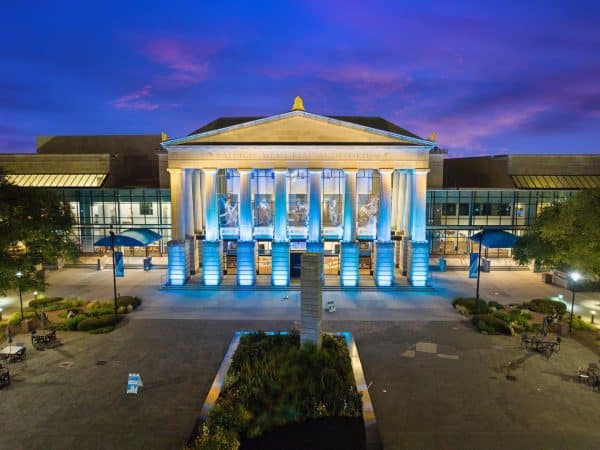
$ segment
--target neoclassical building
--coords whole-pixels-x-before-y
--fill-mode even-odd
[[[394,282],[396,264],[405,272],[413,286],[425,286],[428,280],[429,248],[426,238],[426,198],[430,153],[435,147],[435,142],[419,137],[381,118],[322,116],[305,111],[301,99],[297,97],[290,112],[267,117],[221,118],[186,136],[161,142],[167,154],[171,196],[172,239],[168,244],[168,284],[185,285],[191,274],[200,273],[204,285],[220,285],[224,274],[235,274],[238,285],[254,286],[257,275],[269,275],[273,286],[287,286],[291,278],[299,276],[300,254],[306,251],[323,254],[325,273],[339,274],[341,286],[357,286],[361,277],[373,277],[377,286],[391,286]]]

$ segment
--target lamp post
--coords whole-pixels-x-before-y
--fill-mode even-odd
[[[577,282],[581,277],[581,276],[578,272],[574,272],[570,274],[570,278],[573,280],[573,284],[570,284],[571,289],[572,293],[571,316],[570,317],[569,330],[570,334],[572,331],[572,327],[574,310],[575,292],[575,287],[574,283],[578,283]]]
[[[481,250],[483,245],[483,241],[485,232],[484,228],[481,233],[481,238],[479,242],[478,256],[477,277],[476,289],[475,308],[477,315],[479,312],[479,302],[480,284],[481,262]]]
[[[112,258],[113,287],[114,299],[114,318],[115,326],[117,325],[118,315],[117,293],[116,278],[116,270],[115,247],[115,235],[112,225],[110,227],[111,242]]]
[[[23,277],[23,273],[20,271],[19,270],[16,274],[17,277],[19,281],[18,282],[18,288],[19,292],[20,304],[21,320],[23,320],[24,319],[23,304],[22,296],[21,279]]]

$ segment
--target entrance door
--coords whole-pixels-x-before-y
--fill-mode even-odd
[[[291,252],[290,255],[290,278],[296,278],[296,279],[300,278],[301,272],[301,258],[302,252]]]

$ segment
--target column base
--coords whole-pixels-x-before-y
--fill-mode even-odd
[[[168,242],[167,246],[168,262],[168,278],[167,283],[171,286],[182,286],[186,284],[189,278],[190,272],[189,260],[190,250],[190,241],[177,241],[173,240]]]
[[[237,241],[237,284],[240,286],[254,286],[256,277],[255,254],[255,241]]]
[[[202,281],[204,285],[215,286],[220,284],[222,280],[222,245],[221,241],[202,241]]]
[[[289,252],[290,246],[289,242],[272,242],[271,246],[272,250],[272,269],[271,282],[273,286],[289,286],[290,280],[290,274],[289,270],[290,260]]]
[[[421,287],[429,285],[429,241],[411,241],[409,248],[409,272],[408,277],[409,281],[412,286]]]
[[[394,281],[394,241],[389,241],[387,242],[376,242],[375,247],[376,258],[375,265],[375,282],[378,287],[388,287],[393,285]]]
[[[356,287],[359,283],[359,246],[358,242],[342,242],[341,245],[340,268],[340,280],[341,286],[348,287]]]

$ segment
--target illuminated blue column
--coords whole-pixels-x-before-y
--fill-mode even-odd
[[[288,241],[287,228],[287,177],[288,173],[287,169],[275,169],[275,193],[274,216],[274,239],[272,243],[272,276],[271,280],[273,286],[288,286],[290,281],[289,270],[289,249],[290,245]]]
[[[307,253],[320,253],[323,258],[324,246],[321,237],[322,196],[322,169],[310,169],[309,204],[309,218],[307,248]],[[320,265],[324,268],[324,264]],[[324,280],[324,273],[322,277]]]
[[[222,247],[219,234],[218,211],[218,206],[216,192],[216,183],[217,169],[204,169],[203,177],[204,209],[206,233],[205,234],[205,239],[202,244],[202,280],[205,285],[220,285],[222,278]]]
[[[426,197],[427,177],[428,169],[415,169],[412,174],[413,179],[412,186],[411,219],[411,236],[409,256],[409,270],[408,277],[412,286],[427,286],[429,279],[429,244],[426,239]]]
[[[183,170],[175,168],[169,168],[170,178],[171,209],[172,227],[172,234],[173,240],[168,242],[167,246],[168,266],[168,279],[167,284],[175,286],[179,286],[183,285],[187,282],[190,273],[189,258],[189,241],[185,240],[186,223],[185,221],[183,204],[185,192],[184,177]]]
[[[190,242],[188,246],[189,254],[189,269],[191,274],[194,274],[198,272],[200,263],[199,260],[199,253],[195,233],[195,222],[194,199],[194,181],[193,177],[195,170],[193,169],[184,169],[183,174],[184,179],[183,206],[183,213],[185,217],[185,232],[186,240]]]
[[[342,286],[358,286],[359,282],[359,246],[356,240],[356,224],[357,220],[356,213],[356,182],[357,170],[353,169],[344,169],[345,180],[343,237],[343,241],[341,245],[340,266],[340,280]]]
[[[239,227],[240,233],[237,245],[237,283],[241,286],[251,286],[255,284],[255,243],[253,239],[251,189],[250,185],[252,169],[239,169],[240,179],[239,216]]]
[[[379,194],[379,205],[377,223],[377,240],[375,248],[376,253],[375,270],[375,281],[377,286],[391,286],[394,281],[394,244],[391,238],[391,181],[392,169],[379,169],[379,176],[380,183]]]
[[[412,186],[413,183],[412,170],[402,170],[400,175],[401,193],[400,191],[401,204],[401,208],[399,212],[400,227],[403,233],[401,244],[401,251],[400,268],[403,276],[407,276],[409,271],[408,264],[409,260],[408,256],[411,228],[411,218]]]

